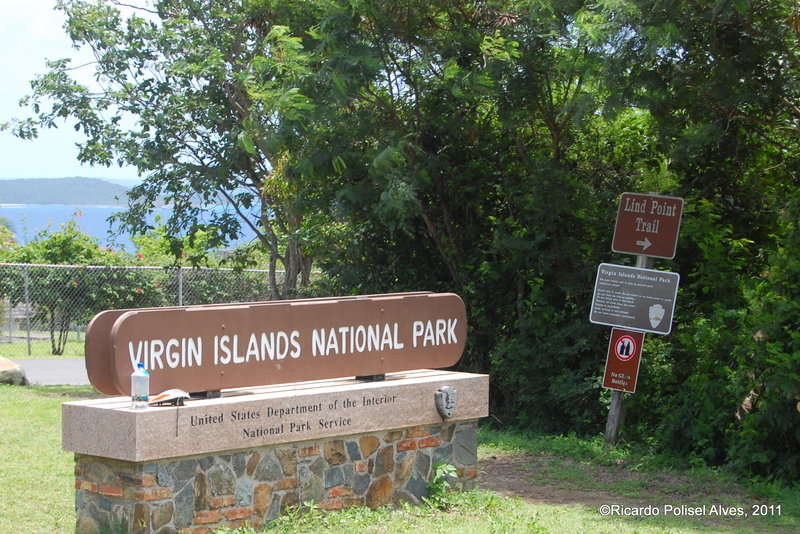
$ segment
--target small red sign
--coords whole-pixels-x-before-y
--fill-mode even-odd
[[[612,328],[603,382],[603,388],[618,390],[630,393],[635,392],[641,355],[644,333]]]

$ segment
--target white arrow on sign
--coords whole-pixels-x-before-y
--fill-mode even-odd
[[[643,240],[640,240],[636,241],[636,245],[639,246],[643,247],[642,249],[643,251],[650,247],[652,244],[646,236]]]

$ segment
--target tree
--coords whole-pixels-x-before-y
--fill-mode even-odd
[[[131,191],[129,210],[116,218],[122,226],[140,235],[149,229],[145,216],[162,198],[174,208],[165,226],[173,254],[180,255],[185,235],[193,246],[196,234],[203,232],[209,247],[219,247],[238,236],[243,224],[251,229],[269,253],[273,299],[283,296],[309,281],[311,259],[304,251],[298,235],[303,216],[301,202],[282,168],[287,121],[300,118],[311,105],[295,86],[306,70],[306,60],[298,41],[272,20],[284,10],[278,3],[249,1],[233,4],[219,0],[166,0],[138,5],[131,16],[125,18],[112,1],[60,0],[56,7],[66,15],[65,29],[77,47],[89,47],[97,61],[91,65],[98,86],[89,88],[74,81],[70,59],[49,61],[50,71],[34,80],[32,94],[25,99],[35,116],[5,125],[21,138],[35,138],[39,130],[67,121],[87,137],[79,147],[79,161],[97,165],[127,164],[135,166],[146,179]],[[287,272],[281,286],[275,274],[279,261]]]
[[[318,244],[314,252],[338,291],[355,292],[420,289],[457,291],[466,298],[470,315],[470,346],[463,368],[492,372],[495,407],[525,423],[540,423],[562,431],[592,410],[599,414],[595,388],[588,382],[596,370],[598,332],[584,326],[593,272],[603,249],[590,247],[612,224],[600,208],[636,177],[629,167],[660,159],[647,152],[641,138],[649,133],[646,112],[626,114],[627,123],[600,114],[603,92],[598,82],[603,49],[578,33],[569,7],[532,6],[527,3],[405,0],[391,3],[371,1],[333,3],[314,28],[313,72],[301,89],[315,103],[303,141],[291,144],[286,168],[305,177],[307,196],[319,212],[306,234]],[[573,399],[574,412],[561,420],[534,408],[559,391]],[[640,136],[626,140],[621,136],[626,126]],[[621,134],[610,142],[602,138],[608,131]]]
[[[11,263],[80,266],[85,268],[77,270],[73,268],[35,267],[24,269],[3,269],[0,273],[0,294],[15,305],[28,299],[32,304],[35,317],[48,326],[52,355],[62,355],[70,328],[75,322],[86,323],[95,314],[106,309],[151,306],[163,304],[159,287],[151,283],[146,273],[128,270],[110,268],[120,266],[130,261],[127,255],[101,248],[96,239],[82,232],[74,218],[56,230],[47,228],[39,232],[32,241],[24,245],[15,245],[5,250],[0,250],[0,261]],[[88,266],[104,266],[109,268],[93,270],[88,274]]]
[[[318,292],[359,293],[428,289],[460,292],[467,304],[470,325],[468,350],[462,368],[491,372],[493,413],[514,422],[556,432],[599,430],[607,397],[599,385],[608,330],[587,324],[594,275],[598,262],[631,263],[610,251],[614,206],[622,191],[656,191],[686,198],[678,256],[658,266],[682,273],[674,333],[664,341],[648,338],[641,391],[629,404],[630,437],[656,437],[663,448],[712,465],[730,461],[760,474],[793,477],[778,464],[796,465],[796,436],[790,435],[797,394],[796,344],[790,326],[795,314],[794,221],[798,170],[798,10],[790,1],[664,3],[647,0],[580,2],[557,0],[396,0],[247,1],[232,6],[216,0],[161,0],[148,16],[123,21],[112,7],[83,1],[62,2],[72,37],[95,50],[102,91],[94,93],[71,82],[67,62],[54,62],[50,73],[38,79],[30,102],[38,116],[13,125],[24,138],[66,116],[88,135],[80,156],[93,163],[130,162],[148,175],[123,222],[144,233],[142,214],[162,193],[177,209],[164,228],[175,254],[206,239],[210,248],[235,235],[239,224],[253,224],[274,271],[279,261],[287,267],[289,281],[282,288],[272,276],[273,294],[285,294],[304,281],[312,258],[326,273]],[[737,452],[765,447],[778,438],[784,444],[748,465]],[[210,209],[220,197],[233,212]],[[755,411],[741,412],[747,399]],[[56,103],[42,112],[46,97]]]
[[[13,223],[6,218],[0,216],[0,249],[6,248],[15,242],[15,238],[14,227]]]
[[[604,68],[616,109],[636,105],[649,110],[655,122],[659,148],[668,157],[670,171],[679,177],[675,193],[686,198],[688,209],[674,268],[682,273],[677,335],[663,359],[665,371],[658,386],[662,401],[647,406],[663,447],[712,463],[731,462],[764,476],[796,477],[797,437],[789,428],[796,428],[797,352],[783,321],[791,322],[792,274],[792,226],[785,218],[797,213],[796,195],[800,165],[797,149],[800,88],[800,58],[798,44],[800,14],[796,2],[783,1],[662,3],[636,0],[628,2],[599,2],[587,7],[583,17],[597,22],[592,28],[615,48]],[[663,410],[652,411],[652,405],[663,405]]]

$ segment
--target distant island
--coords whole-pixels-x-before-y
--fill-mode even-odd
[[[52,205],[96,206],[127,206],[126,194],[129,188],[103,179],[79,177],[69,177],[67,178],[46,178],[8,179],[0,180],[0,204],[29,204]]]

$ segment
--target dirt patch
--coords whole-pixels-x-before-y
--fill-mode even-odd
[[[598,509],[603,505],[613,504],[629,507],[659,506],[662,510],[667,506],[712,506],[743,507],[748,511],[752,505],[765,502],[746,495],[744,491],[729,481],[719,478],[658,471],[638,471],[634,465],[602,465],[544,454],[535,455],[528,453],[487,455],[480,459],[479,487],[507,496],[517,497],[529,502],[553,505],[578,505]],[[752,527],[757,531],[762,526],[747,519],[708,515],[691,518],[702,524],[714,527]]]
[[[609,502],[607,494],[602,492],[573,489],[564,489],[554,484],[535,483],[534,481],[538,476],[537,468],[543,463],[543,459],[534,457],[530,454],[518,455],[493,455],[482,460],[480,464],[480,487],[494,491],[502,495],[522,498],[526,501],[557,505],[574,504],[581,504],[587,506],[598,506]]]

